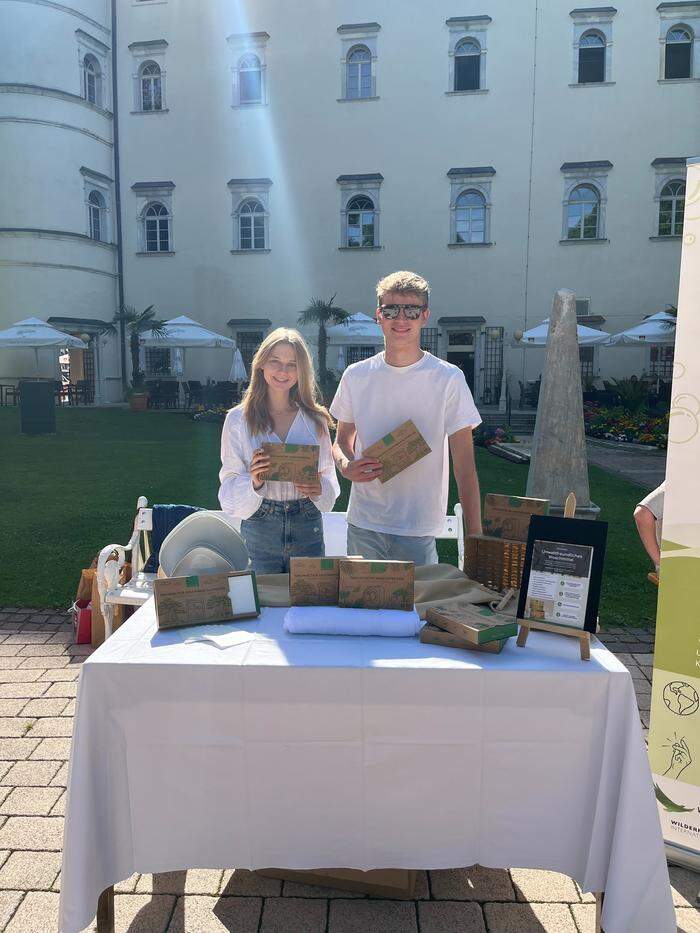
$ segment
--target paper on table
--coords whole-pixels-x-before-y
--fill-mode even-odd
[[[246,643],[251,641],[256,637],[256,633],[238,628],[221,630],[219,627],[216,631],[200,631],[192,634],[183,640],[185,644],[190,643],[203,642],[211,644],[220,649],[223,649]]]

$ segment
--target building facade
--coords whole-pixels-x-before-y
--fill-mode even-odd
[[[616,333],[676,300],[685,191],[685,159],[700,151],[700,2],[653,3],[622,0],[617,5],[577,8],[557,0],[483,1],[467,14],[452,2],[322,2],[137,0],[74,0],[71,6],[42,0],[0,0],[0,123],[6,167],[0,180],[0,327],[33,314],[91,338],[84,367],[104,402],[120,398],[120,352],[117,338],[99,333],[99,320],[109,320],[120,300],[139,309],[153,304],[163,320],[183,313],[237,340],[247,360],[270,327],[293,324],[310,297],[331,297],[348,311],[373,313],[375,281],[395,268],[414,268],[431,282],[431,319],[423,335],[427,349],[461,366],[482,405],[499,402],[504,367],[512,390],[541,370],[544,351],[520,348],[518,336],[547,317],[557,287],[575,290],[582,322]],[[581,350],[584,379],[653,371],[668,376],[671,359],[647,348]],[[231,356],[220,351],[186,355],[189,378],[226,378]],[[171,367],[168,351],[144,360],[154,373]],[[346,364],[372,351],[366,343],[343,347]]]

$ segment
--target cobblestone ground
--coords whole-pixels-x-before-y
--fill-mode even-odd
[[[349,893],[265,879],[247,871],[201,870],[154,875],[136,875],[117,885],[116,918],[118,933],[207,933],[212,930],[245,933],[537,933],[590,933],[594,927],[594,907],[591,895],[581,892],[571,878],[555,873],[522,869],[492,870],[476,867],[420,873],[416,900],[375,899]],[[91,649],[72,644],[72,631],[64,614],[8,609],[0,612],[0,930],[10,933],[50,933],[57,930],[62,834],[71,733],[80,664]],[[607,632],[602,638],[630,669],[634,681],[643,727],[648,728],[653,635],[643,630],[618,629]],[[700,875],[674,868],[671,872],[678,927],[684,933],[700,933],[700,915],[695,907]]]

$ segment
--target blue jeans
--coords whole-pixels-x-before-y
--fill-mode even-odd
[[[264,499],[255,514],[241,523],[241,532],[249,552],[256,573],[289,573],[289,558],[294,556],[315,557],[324,556],[325,552],[321,512],[308,497],[286,502]]]
[[[412,561],[418,566],[438,563],[438,558],[435,538],[431,536],[413,536],[382,533],[364,529],[348,524],[347,543],[347,555],[359,555],[366,559]]]

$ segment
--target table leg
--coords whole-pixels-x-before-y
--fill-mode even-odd
[[[602,926],[602,912],[604,897],[604,892],[595,893],[596,909],[596,914],[595,929],[596,933],[604,933]]]
[[[114,933],[115,929],[114,920],[114,887],[110,886],[109,888],[105,889],[99,897],[97,911],[97,933]]]

